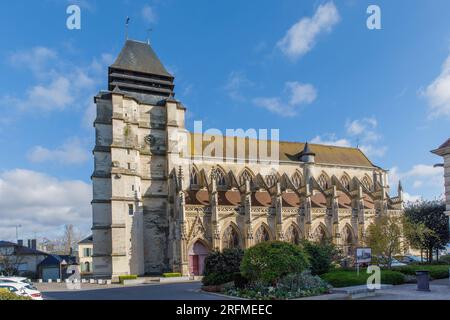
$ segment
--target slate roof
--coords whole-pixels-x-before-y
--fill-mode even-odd
[[[157,75],[173,78],[173,77],[165,68],[149,44],[133,40],[127,40],[121,52],[111,68],[115,68],[125,70]]]
[[[92,244],[93,242],[93,236],[91,235],[82,240],[77,243],[79,244]]]
[[[450,147],[450,137],[448,140],[441,145],[438,149],[442,149],[445,148]]]
[[[11,242],[7,241],[0,241],[0,247],[15,247],[16,253],[20,255],[48,255],[48,253],[38,250],[26,247],[27,246],[21,246],[16,243]]]
[[[72,256],[65,255],[61,255],[49,254],[40,264],[39,262],[39,266],[60,266],[63,261],[70,265],[76,264],[76,257]]]
[[[341,147],[328,145],[312,144],[308,144],[308,152],[315,154],[315,162],[319,164],[341,165],[377,168],[366,156],[359,148],[347,147]],[[289,161],[300,162],[300,158],[299,156],[305,148],[305,143],[301,142],[295,142],[279,141],[279,161]],[[249,145],[249,139],[239,138],[241,137],[225,137],[225,140],[223,144],[223,156],[226,156],[226,145],[229,144],[234,143],[234,157],[238,155],[236,145],[245,145],[245,157],[248,158]],[[195,144],[195,138],[202,140],[198,133],[190,133],[190,138],[188,141],[190,156],[198,156],[202,154],[201,150]],[[206,136],[204,135],[202,146],[203,150],[210,142]],[[267,141],[267,148],[270,152],[272,141]],[[250,139],[253,142],[258,143],[254,139]]]

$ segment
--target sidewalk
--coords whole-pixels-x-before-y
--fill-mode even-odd
[[[430,292],[417,291],[417,284],[407,284],[399,285],[377,291],[376,295],[372,297],[367,297],[363,300],[450,300],[450,290],[449,279],[442,279],[430,282]]]

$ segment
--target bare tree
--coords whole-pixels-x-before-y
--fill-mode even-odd
[[[18,246],[10,246],[6,247],[0,247],[0,272],[7,276],[11,276],[19,274],[19,267],[23,260],[23,256],[18,251]]]
[[[81,234],[75,229],[73,225],[69,224],[64,226],[64,231],[61,242],[64,253],[68,255],[73,253],[74,249],[76,248],[77,244],[81,239]]]

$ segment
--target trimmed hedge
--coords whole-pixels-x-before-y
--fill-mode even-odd
[[[361,269],[358,276],[356,271],[338,270],[327,273],[319,276],[326,281],[334,287],[345,287],[350,286],[363,285],[367,283],[367,279],[372,274],[367,274],[365,269]],[[395,271],[385,270],[381,270],[381,284],[389,284],[396,285],[405,283],[405,276],[401,272]]]
[[[410,265],[399,267],[394,267],[393,270],[400,272],[406,275],[410,275],[414,276],[416,275],[416,271],[422,270],[427,271],[429,271],[429,274],[432,279],[444,279],[449,277],[449,271],[450,265],[428,265],[420,264],[422,265],[416,264],[410,264]]]
[[[125,280],[136,280],[138,278],[137,275],[121,275],[120,277],[119,275],[119,280],[122,285],[124,281]]]
[[[178,277],[182,277],[182,274],[180,273],[163,273],[162,277],[167,278]]]
[[[0,289],[0,301],[3,300],[32,300],[31,298],[17,295],[13,293],[6,289]]]

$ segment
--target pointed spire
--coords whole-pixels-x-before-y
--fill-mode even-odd
[[[315,162],[315,155],[316,155],[311,149],[308,142],[306,142],[304,146],[304,148],[302,152],[301,151],[299,155],[300,157],[300,161],[308,163]]]
[[[403,192],[403,188],[402,185],[401,180],[399,180],[398,185],[398,193],[399,197]]]
[[[313,153],[310,147],[308,142],[306,142],[304,146],[304,148],[302,152],[302,155],[311,155],[315,156],[315,155],[314,151]]]
[[[178,175],[178,179],[179,187],[181,191],[184,190],[184,175],[182,166],[179,166]]]

